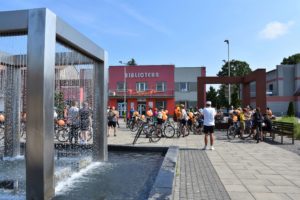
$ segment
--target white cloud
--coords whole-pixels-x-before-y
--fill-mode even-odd
[[[277,21],[273,21],[273,22],[268,23],[264,28],[259,34],[261,38],[266,39],[271,39],[269,40],[275,39],[288,33],[289,29],[294,25],[294,21],[290,21],[286,23],[282,23]]]

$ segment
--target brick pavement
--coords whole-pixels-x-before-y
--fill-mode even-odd
[[[181,149],[180,154],[178,174],[176,174],[174,190],[173,195],[174,200],[181,199],[179,200],[193,199],[198,200],[202,199],[217,200],[229,200],[230,198],[218,176],[215,170],[207,156],[205,151],[197,149]]]

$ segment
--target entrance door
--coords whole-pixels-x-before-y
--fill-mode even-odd
[[[142,103],[138,103],[137,108],[140,115],[145,115],[146,113],[146,103],[144,102]]]
[[[118,106],[119,116],[122,117],[125,115],[126,107],[125,105],[124,107],[125,103],[123,102],[118,102]]]

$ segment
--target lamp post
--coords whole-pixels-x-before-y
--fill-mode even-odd
[[[126,95],[127,91],[126,80],[126,63],[124,63],[121,61],[119,61],[120,64],[124,64],[124,105],[123,109],[124,107],[124,113],[125,115],[124,120],[126,124],[127,121],[127,108],[126,97],[127,93]]]
[[[227,43],[228,49],[228,75],[230,78],[230,65],[229,54],[230,56],[229,51],[230,53],[229,48],[229,40],[226,39],[224,42]],[[229,82],[228,95],[228,97],[229,107],[231,103],[231,95],[230,88],[230,84]]]

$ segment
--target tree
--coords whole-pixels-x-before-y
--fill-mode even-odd
[[[293,117],[294,115],[295,117],[295,113],[294,106],[293,102],[290,102],[288,108],[287,112],[287,116]]]
[[[56,94],[55,92],[54,101],[54,102],[58,116],[59,120],[61,118],[63,118],[64,112],[64,96],[63,92],[57,92]]]
[[[233,93],[231,95],[231,105],[235,107],[236,108],[241,106],[241,100],[239,98],[238,92],[239,88],[238,87],[234,87]]]
[[[290,56],[287,58],[283,58],[283,62],[282,60],[281,64],[288,64],[292,65],[295,64],[300,63],[300,53],[296,53],[298,54],[295,54],[291,56]]]
[[[228,107],[228,99],[226,98],[225,91],[225,85],[221,85],[219,91],[218,89],[217,104],[217,108],[226,107]]]
[[[206,92],[206,97],[207,101],[211,101],[212,102],[212,106],[216,106],[217,108],[217,99],[218,101],[217,96],[218,94],[214,87],[210,86],[209,90],[210,91]]]
[[[243,61],[235,60],[231,60],[230,63],[230,76],[244,76],[248,74],[252,71],[247,62]],[[228,76],[228,62],[226,62],[222,67],[220,71],[218,72],[217,76],[221,77]]]
[[[127,65],[137,65],[137,64],[134,58],[131,59],[131,60],[127,62]]]
[[[244,61],[235,60],[231,60],[230,63],[230,77],[237,76],[244,76],[248,74],[252,71],[248,63]],[[235,85],[231,85],[230,89],[231,89],[231,98],[232,100],[231,105],[235,106],[240,106],[241,104],[239,99],[240,89],[240,85],[238,84],[233,84]],[[221,77],[225,77],[228,76],[228,62],[226,62],[222,67],[220,71],[218,72],[217,76]],[[222,96],[223,94],[225,95],[225,91],[227,90],[228,86],[224,84],[222,84],[220,89],[219,92],[222,92]],[[222,101],[221,107],[222,106],[228,106],[228,102],[227,100],[227,105],[223,104],[226,102],[220,98],[219,100]],[[226,97],[224,96],[223,96],[221,97],[224,98]]]

